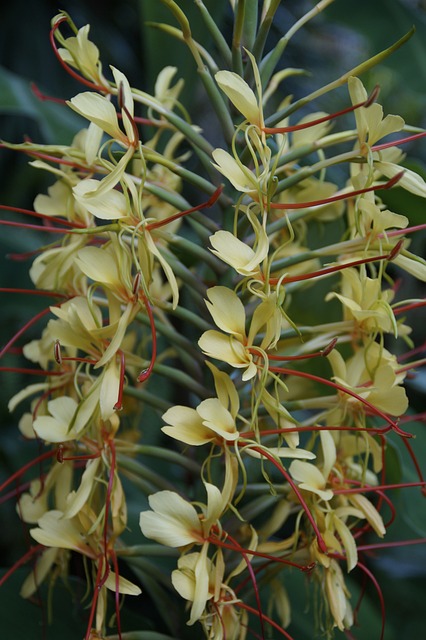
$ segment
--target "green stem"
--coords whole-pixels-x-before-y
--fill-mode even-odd
[[[230,146],[234,133],[234,125],[227,106],[223,96],[208,70],[206,68],[199,70],[199,74],[205,89],[211,105],[218,118],[221,125],[223,134],[226,141]]]
[[[168,402],[149,392],[142,388],[135,388],[131,386],[126,386],[123,391],[124,395],[132,397],[137,399],[146,404],[164,413],[172,406],[172,403]]]
[[[183,321],[184,324],[190,324],[197,328],[201,331],[206,331],[212,329],[212,325],[197,314],[184,307],[178,305],[174,310],[169,302],[167,305],[163,305],[163,309],[171,315],[173,315]]]
[[[258,32],[255,40],[253,44],[252,52],[257,62],[261,59],[266,41],[272,24],[274,16],[280,4],[281,0],[272,0],[270,5],[263,19],[260,24]]]
[[[116,550],[117,556],[125,558],[142,556],[167,557],[179,557],[179,553],[177,549],[166,547],[160,544],[154,544],[135,545]]]
[[[236,0],[234,23],[234,28],[232,42],[232,67],[234,72],[243,77],[243,70],[241,46],[244,26],[244,20],[246,0]]]
[[[244,20],[242,38],[242,43],[244,47],[251,52],[255,41],[257,29],[258,15],[258,0],[246,0]]]
[[[167,238],[168,245],[174,247],[188,255],[191,255],[198,260],[207,265],[217,274],[221,274],[229,268],[218,260],[215,255],[203,247],[183,237],[175,235],[169,235],[168,233]]]
[[[156,363],[153,369],[154,373],[162,376],[191,391],[201,398],[206,398],[212,395],[205,387],[181,370],[167,365]]]
[[[414,26],[410,31],[390,47],[380,52],[368,60],[353,68],[335,80],[313,92],[307,96],[298,100],[288,107],[282,109],[266,120],[266,126],[273,126],[278,122],[287,117],[305,105],[311,102],[317,98],[347,83],[350,76],[358,76],[380,63],[409,40],[415,32]]]
[[[160,250],[161,254],[165,257],[177,278],[180,278],[189,288],[192,294],[199,298],[200,303],[204,299],[206,292],[206,287],[203,282],[199,279],[186,267],[169,251],[162,247]]]
[[[200,465],[187,456],[168,448],[161,447],[150,445],[136,445],[131,447],[131,451],[138,454],[154,458],[158,458],[164,461],[181,466],[190,472],[198,475],[200,471]]]
[[[221,31],[212,17],[202,0],[194,0],[196,5],[200,11],[201,15],[208,30],[216,46],[226,65],[226,66],[231,67],[232,61],[232,55],[228,45]]]
[[[151,484],[158,489],[163,490],[174,490],[175,487],[173,483],[168,481],[164,477],[135,460],[122,454],[117,454],[117,461],[119,468],[123,469]]]
[[[315,7],[300,18],[279,41],[272,51],[266,55],[260,64],[260,71],[263,87],[266,87],[273,73],[275,68],[284,52],[288,43],[295,33],[309,21],[315,17],[335,0],[321,0]],[[278,122],[281,118],[274,121]]]

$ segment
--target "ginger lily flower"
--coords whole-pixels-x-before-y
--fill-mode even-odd
[[[255,58],[248,50],[245,50],[252,64],[258,98],[251,88],[243,78],[237,74],[226,70],[217,72],[215,78],[221,89],[250,124],[255,125],[258,129],[262,130],[264,126],[262,103],[261,79]]]
[[[235,419],[227,409],[223,406],[218,398],[211,398],[203,401],[199,404],[196,410],[180,405],[170,408],[163,416],[163,420],[169,424],[161,429],[166,434],[186,444],[193,445],[200,445],[210,442],[215,442],[219,443],[223,442],[234,441],[240,436],[235,424]]]
[[[266,333],[261,342],[260,348],[265,349],[275,344],[279,337],[279,328],[276,321],[276,306],[273,300],[269,298],[262,301],[255,310],[248,335],[246,334],[245,325],[246,316],[244,306],[234,291],[222,286],[217,286],[208,290],[206,303],[216,325],[229,336],[214,330],[208,330],[200,337],[199,346],[206,355],[223,361],[236,368],[244,369],[242,377],[244,381],[252,379],[257,374],[257,366],[254,361],[251,347],[256,336],[260,329],[266,325]]]

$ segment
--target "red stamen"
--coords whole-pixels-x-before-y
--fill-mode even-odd
[[[393,308],[393,311],[394,315],[398,315],[405,312],[410,311],[417,308],[422,308],[420,307],[426,306],[426,300],[425,300],[414,303],[412,303],[402,306],[398,306]]]
[[[243,551],[248,555],[252,555],[275,563],[277,562],[289,566],[296,568],[305,573],[309,573],[314,567],[316,563],[311,563],[308,565],[301,565],[285,558],[270,555],[265,553],[243,548],[239,545],[230,544],[215,536],[210,536],[206,541],[217,546],[240,553]],[[227,532],[224,532],[227,537],[228,536]]]
[[[73,232],[68,229],[63,229],[56,227],[29,224],[27,223],[14,222],[12,221],[0,220],[0,225],[7,226],[23,228],[44,232],[61,233],[68,234]]]
[[[260,598],[258,586],[256,581],[256,577],[250,562],[248,556],[250,552],[245,552],[234,538],[227,534],[227,536],[236,547],[238,547],[247,567],[253,587],[259,619],[261,628],[261,636],[263,640],[265,637],[265,633],[263,615]]]
[[[49,36],[51,45],[53,49],[54,53],[60,64],[67,73],[72,77],[82,84],[88,87],[93,90],[102,92],[103,93],[111,93],[110,89],[104,86],[100,85],[88,80],[74,71],[70,66],[66,64],[60,55],[58,49],[56,45],[55,36],[56,31],[63,22],[68,22],[68,18],[64,16],[57,21],[50,31],[50,35]]]
[[[267,458],[285,478],[290,485],[297,497],[314,530],[320,550],[324,553],[328,555],[328,548],[320,533],[316,523],[298,487],[284,467],[278,464],[274,456],[260,447],[255,446],[250,448]]]
[[[70,221],[63,218],[56,217],[45,214],[40,213],[30,210],[17,207],[8,206],[4,205],[0,205],[0,210],[6,210],[15,212],[41,219],[71,227],[80,227],[84,226]]]
[[[345,494],[360,493],[360,487],[362,490],[362,492],[372,492],[405,488],[417,487],[421,487],[426,486],[426,481],[422,480],[419,482],[414,482],[400,483],[377,485],[367,485],[363,484],[359,481],[351,479],[347,479],[347,482],[354,484],[358,484],[360,486],[353,488],[333,489],[334,494]]]
[[[334,338],[324,349],[314,353],[309,354],[297,355],[293,356],[275,355],[267,354],[269,360],[282,361],[294,361],[314,358],[327,356],[334,348],[336,344],[338,339]],[[255,353],[257,352],[256,349],[249,348],[248,350]]]
[[[360,562],[358,562],[357,565],[370,579],[374,586],[377,592],[379,599],[381,612],[382,624],[381,629],[380,640],[383,640],[384,636],[386,616],[384,598],[379,584],[373,573],[363,564]]]
[[[351,198],[369,192],[389,189],[396,185],[398,181],[402,178],[404,171],[401,171],[392,178],[383,184],[353,191],[351,192],[340,194],[323,199],[315,201],[300,203],[270,203],[269,206],[273,209],[282,209],[289,210],[309,208]]]
[[[288,640],[294,640],[291,635],[287,632],[273,620],[264,614],[262,614],[264,620],[275,629]],[[254,608],[240,601],[236,601],[238,602],[232,603],[236,606],[244,609],[253,614],[258,615],[258,611]]]
[[[207,201],[189,209],[170,216],[164,220],[160,220],[145,226],[148,231],[159,228],[166,225],[175,220],[199,210],[211,207],[216,202],[220,195],[223,189],[222,185],[217,188],[210,198]]]
[[[68,297],[63,294],[55,292],[40,290],[25,289],[15,288],[0,288],[0,292],[13,293],[21,293],[27,295],[36,295],[53,297],[65,299]]]
[[[0,352],[0,358],[4,357],[3,356],[16,341],[27,329],[34,325],[37,321],[50,312],[50,308],[47,308],[37,314],[26,323],[7,343]]]
[[[387,148],[397,146],[401,144],[407,143],[426,136],[426,132],[422,132],[405,138],[396,140],[381,144],[372,146],[370,151],[380,151]]]
[[[263,127],[263,131],[268,134],[283,133],[287,133],[306,129],[331,120],[356,110],[362,107],[369,107],[377,98],[379,92],[379,88],[377,85],[366,101],[361,102],[336,112],[308,122],[296,125],[284,127]]]
[[[120,579],[117,557],[115,552],[112,549],[110,552],[114,568],[115,576],[115,600],[116,620],[117,624],[118,640],[122,640],[121,629],[120,603],[119,584],[119,577]]]
[[[357,260],[325,268],[317,271],[295,276],[290,276],[282,278],[271,278],[267,281],[272,285],[280,283],[283,284],[294,282],[302,281],[322,276],[352,267],[377,261],[384,260],[390,261],[395,256],[393,252],[396,247],[400,248],[400,243],[398,243],[390,253]]]
[[[394,548],[419,544],[426,544],[426,538],[419,538],[417,539],[405,540],[399,541],[395,541],[379,543],[375,543],[363,545],[357,545],[358,551],[366,551],[379,549],[386,548]]]
[[[91,607],[87,628],[85,638],[85,640],[89,640],[91,635],[92,625],[95,613],[98,597],[102,586],[101,584],[102,564],[101,558],[99,561],[96,578],[93,597]]]
[[[67,104],[65,103],[67,102],[63,99],[53,97],[43,93],[41,91],[38,87],[34,82],[31,82],[30,85],[31,90],[36,97],[41,101],[45,101],[57,103],[63,105]]]
[[[422,224],[405,228],[406,229],[396,229],[378,234],[377,237],[383,239],[389,237],[394,237],[400,235],[405,235],[426,229],[426,223]]]
[[[120,359],[120,379],[118,397],[116,402],[113,408],[116,411],[121,411],[123,407],[122,405],[125,374],[125,356],[123,351],[119,349]]]
[[[414,435],[400,429],[396,423],[390,419],[390,417],[366,400],[350,389],[333,382],[324,378],[311,374],[294,370],[277,367],[269,367],[270,372],[279,373],[286,375],[293,375],[306,378],[324,384],[353,397],[370,409],[373,415],[377,415],[386,421],[397,434],[405,438],[410,438]]]
[[[27,562],[36,554],[43,550],[44,546],[40,544],[32,547],[0,578],[0,588],[4,584],[11,575],[21,566]]]
[[[24,474],[28,470],[32,467],[46,460],[55,456],[57,451],[51,450],[40,455],[23,466],[17,471],[13,474],[4,482],[0,486],[0,492],[2,491],[13,482]]]
[[[142,294],[142,298],[149,318],[151,331],[152,343],[152,349],[151,360],[148,368],[142,371],[137,378],[137,382],[144,382],[151,376],[154,366],[156,360],[157,350],[157,340],[155,324],[154,318],[151,306],[149,302],[144,294]]]
[[[29,368],[11,367],[0,367],[0,371],[27,374],[31,375],[52,376],[59,376],[63,375],[64,371],[50,371],[33,369]]]

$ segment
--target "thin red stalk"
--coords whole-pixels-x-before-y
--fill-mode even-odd
[[[267,355],[269,360],[282,361],[291,361],[308,359],[318,357],[324,357],[328,355],[332,350],[335,346],[337,342],[337,338],[334,338],[325,348],[317,352],[309,354],[297,355],[293,356],[279,355],[272,355],[268,352]],[[249,351],[254,351],[252,352],[257,353],[257,349],[249,349]]]
[[[415,414],[402,416],[400,420],[400,422],[406,422],[425,421],[426,419],[426,412],[423,412]]]
[[[357,545],[358,551],[367,551],[385,548],[390,548],[406,546],[414,545],[419,544],[426,544],[426,538],[419,538],[417,539],[406,540],[398,541],[393,541],[389,542],[377,543],[362,545]]]
[[[225,625],[222,617],[220,613],[219,608],[216,602],[210,600],[211,604],[211,605],[219,619],[221,626],[222,630],[222,634],[223,640],[227,640],[227,637]]]
[[[18,497],[27,490],[28,490],[31,485],[31,481],[27,481],[29,482],[21,483],[20,482],[19,487],[16,488],[4,495],[0,498],[0,504],[2,504],[8,501],[9,499]],[[43,482],[44,478],[42,478]]]
[[[303,130],[334,119],[341,116],[354,111],[362,107],[367,107],[371,105],[377,97],[379,88],[376,86],[371,95],[364,101],[341,110],[316,119],[311,121],[296,125],[284,127],[263,127],[263,131],[268,134],[283,133],[287,133],[295,131]]]
[[[244,549],[240,547],[240,546],[236,540],[228,534],[227,536],[234,545],[239,548],[239,551],[244,559],[248,570],[253,587],[254,591],[257,609],[258,611],[261,629],[261,634],[262,640],[266,639],[265,638],[265,634],[263,614],[261,604],[259,592],[254,571],[250,561],[248,557],[249,552],[246,553]]]
[[[328,553],[328,548],[321,535],[314,519],[299,489],[287,471],[279,464],[277,462],[273,455],[260,447],[255,446],[250,448],[267,458],[286,479],[292,488],[298,499],[315,532],[320,550],[324,553]]]
[[[26,209],[4,205],[0,205],[0,210],[6,210],[31,216],[33,217],[51,221],[65,226],[74,227],[84,227],[81,224],[75,223],[63,218],[56,217]]]
[[[308,565],[301,565],[281,557],[275,556],[270,555],[265,553],[243,548],[239,545],[235,546],[226,542],[222,540],[216,536],[211,536],[206,540],[210,543],[224,548],[230,550],[235,551],[240,553],[243,551],[248,555],[250,555],[274,562],[276,562],[297,568],[303,572],[310,572],[314,566],[312,564]]]
[[[93,620],[94,618],[97,602],[101,587],[100,583],[101,579],[102,569],[102,564],[103,564],[101,559],[99,559],[95,584],[93,598],[89,618],[85,638],[85,640],[89,640],[91,633]]]
[[[41,101],[45,101],[57,103],[62,105],[65,106],[66,102],[64,99],[57,98],[50,96],[47,95],[41,92],[41,91],[38,87],[34,82],[31,82],[30,85],[31,90],[36,97]]]
[[[381,255],[357,260],[346,263],[325,268],[317,271],[295,276],[291,276],[282,278],[271,278],[268,280],[269,284],[278,284],[278,282],[285,284],[293,282],[297,282],[306,280],[317,277],[320,277],[328,274],[337,272],[348,268],[381,260],[390,260],[392,256],[391,254],[383,254]]]
[[[63,375],[63,371],[49,371],[32,369],[28,368],[10,367],[0,367],[0,371],[28,374],[32,375],[53,376],[58,376]]]
[[[263,619],[281,634],[289,640],[294,640],[290,634],[283,629],[283,628],[270,618],[263,613]],[[240,601],[236,601],[233,605],[244,609],[253,614],[258,615],[258,611],[254,608]]]
[[[313,425],[309,426],[298,426],[286,428],[282,428],[261,430],[259,436],[275,435],[279,435],[291,433],[298,433],[314,431],[358,431],[363,432],[367,431],[367,427],[344,426]],[[240,432],[240,438],[253,438],[257,433],[253,431],[249,431],[247,432]],[[374,428],[368,428],[368,433],[382,431]],[[391,427],[387,427],[383,430],[388,431],[392,428]]]
[[[56,387],[51,387],[44,392],[38,399],[33,409],[32,413],[32,417],[33,421],[35,420],[37,416],[38,410],[44,400],[51,395],[51,393],[62,388],[65,385],[61,385]]]
[[[4,357],[3,356],[16,341],[27,329],[34,325],[37,321],[50,312],[50,308],[48,308],[43,310],[37,314],[32,318],[20,329],[18,331],[5,345],[0,352],[0,358]]]
[[[384,598],[379,584],[373,573],[362,563],[358,561],[357,565],[370,579],[374,586],[377,592],[379,599],[381,612],[382,624],[381,629],[380,640],[383,640],[384,636],[386,616]]]
[[[26,464],[17,471],[4,482],[0,487],[0,492],[4,490],[7,486],[13,482],[25,473],[29,469],[35,465],[45,460],[55,456],[57,451],[51,450],[40,455]]]
[[[397,374],[405,372],[422,366],[426,364],[426,358],[425,358],[412,362],[402,367],[397,367],[399,368],[395,370],[395,374]]]
[[[113,408],[116,412],[122,410],[123,390],[124,386],[125,370],[125,357],[124,353],[120,348],[119,352],[120,356],[120,378],[118,396],[117,401]]]
[[[148,231],[159,228],[166,225],[175,220],[199,210],[211,207],[217,200],[222,192],[223,188],[224,187],[220,186],[215,191],[209,199],[209,200],[196,206],[184,211],[179,212],[163,220],[160,220],[145,226]]]
[[[386,414],[366,400],[350,389],[340,385],[331,381],[309,373],[278,367],[269,367],[269,370],[276,373],[280,373],[286,375],[293,375],[305,378],[324,384],[353,397],[370,409],[373,415],[379,416],[386,421],[397,434],[405,438],[411,438],[413,435],[400,429],[397,424],[393,421]]]
[[[61,357],[61,361],[63,362],[65,361],[80,362],[93,365],[97,364],[98,361],[96,360],[85,357],[71,357],[65,356],[67,357]]]
[[[415,467],[418,476],[420,481],[424,485],[426,484],[417,458],[410,443],[404,439],[404,443],[406,447],[410,457]],[[425,493],[424,489],[422,489],[422,492]]]
[[[116,614],[117,628],[118,636],[119,640],[122,640],[121,629],[120,603],[119,598],[119,571],[117,557],[115,552],[111,550],[110,555],[111,555],[114,568],[115,576],[115,606]]]
[[[142,294],[142,298],[149,318],[151,331],[152,343],[152,347],[151,360],[149,365],[147,369],[143,370],[139,375],[137,379],[138,382],[144,382],[151,376],[154,366],[156,360],[157,350],[157,340],[155,324],[154,318],[151,306],[149,302],[144,294]]]
[[[296,203],[270,203],[269,206],[273,209],[280,209],[291,210],[308,208],[331,203],[347,199],[370,192],[374,192],[380,190],[386,190],[392,188],[400,180],[405,171],[401,171],[392,178],[383,184],[336,195],[320,200],[308,202]]]
[[[108,569],[108,573],[106,573],[105,581],[109,571],[109,566],[107,554],[108,549],[108,540],[107,536],[108,532],[108,525],[109,515],[111,503],[111,497],[113,486],[116,467],[116,455],[115,444],[112,439],[108,442],[111,455],[110,469],[107,488],[105,506],[104,524],[103,531],[103,538],[104,550],[106,566]]]
[[[54,292],[39,290],[28,289],[14,288],[8,288],[2,287],[0,290],[1,293],[21,293],[27,295],[35,295],[52,297],[65,299],[69,297],[63,294]]]
[[[30,229],[43,232],[62,233],[66,234],[73,232],[68,229],[63,229],[56,227],[44,226],[40,225],[36,225],[25,223],[16,222],[12,221],[0,220],[0,225]]]
[[[67,73],[72,77],[82,84],[90,88],[90,89],[99,91],[103,93],[111,93],[107,87],[100,85],[88,80],[77,73],[70,67],[64,61],[60,55],[58,49],[56,45],[55,37],[55,33],[61,24],[69,20],[65,17],[59,19],[50,31],[49,37],[54,53],[60,64]]]
[[[392,141],[378,145],[374,145],[370,150],[374,152],[375,151],[380,151],[387,148],[396,146],[422,138],[426,136],[426,132],[422,132],[420,133],[411,135],[405,138],[400,139]]]
[[[7,580],[17,569],[28,561],[37,553],[43,550],[45,546],[39,544],[30,548],[13,566],[9,568],[9,569],[0,579],[0,588]]]
[[[388,237],[393,237],[401,235],[405,235],[426,229],[426,223],[418,225],[409,227],[403,229],[396,229],[389,231],[384,232],[377,235],[378,238],[384,239]]]
[[[17,261],[23,261],[27,260],[35,255],[41,253],[42,249],[41,250],[40,248],[35,250],[27,252],[16,253],[12,253],[6,254],[6,257],[12,260]]]
[[[425,351],[426,349],[426,342],[416,348],[413,349],[402,354],[398,355],[398,361],[405,360],[409,358]]]
[[[360,488],[363,493],[368,492],[373,492],[387,490],[406,488],[426,486],[426,481],[422,480],[423,481],[415,482],[399,483],[378,485],[374,486],[370,485],[363,485],[359,483],[361,487],[339,489],[333,490],[334,495],[345,494],[360,493]],[[348,482],[355,483],[356,481],[348,478]]]
[[[83,461],[95,459],[99,458],[102,454],[100,452],[93,454],[84,455],[68,456],[59,455],[59,450],[58,448],[57,457],[58,462],[71,461]]]
[[[66,103],[66,100],[50,96],[42,92],[33,81],[30,85],[31,89],[36,97],[41,101],[45,101],[52,102],[60,104],[65,107]],[[144,124],[150,126],[156,126],[158,123],[155,121],[150,119],[134,116],[133,117],[134,121],[140,124]],[[117,117],[122,120],[122,114],[117,112]]]
[[[408,311],[425,306],[426,306],[426,300],[423,300],[423,301],[412,303],[402,306],[394,307],[393,310],[394,315],[397,315],[405,312]]]

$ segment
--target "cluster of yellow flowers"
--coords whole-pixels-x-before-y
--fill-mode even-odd
[[[109,591],[113,596],[118,638],[125,637],[120,616],[121,595],[140,595],[137,548],[126,546],[128,523],[126,492],[130,482],[148,498],[150,509],[140,512],[141,546],[145,538],[179,551],[170,584],[188,605],[187,625],[200,624],[210,640],[243,640],[249,631],[290,638],[291,609],[301,607],[287,594],[295,571],[307,572],[316,588],[322,629],[350,629],[354,618],[344,574],[360,566],[359,541],[369,531],[382,538],[387,531],[381,513],[386,482],[386,434],[392,430],[404,442],[410,437],[397,420],[409,407],[403,380],[416,361],[403,364],[384,346],[388,334],[412,344],[402,314],[419,300],[394,301],[395,288],[386,267],[426,280],[426,262],[408,251],[407,217],[390,211],[380,201],[380,191],[396,186],[426,198],[426,183],[415,172],[399,167],[404,154],[386,136],[412,130],[399,116],[384,115],[375,92],[369,97],[357,75],[373,62],[368,62],[300,101],[278,95],[292,69],[273,73],[272,62],[280,48],[263,56],[263,45],[278,2],[265,2],[253,46],[231,50],[212,21],[207,21],[220,51],[219,64],[192,36],[189,23],[176,2],[166,2],[180,26],[174,34],[188,44],[223,132],[223,145],[215,150],[179,102],[182,80],[175,81],[176,69],[168,66],[159,75],[152,95],[131,87],[125,75],[114,67],[105,75],[87,26],[78,29],[64,12],[51,21],[54,50],[63,67],[86,87],[66,104],[87,122],[70,145],[7,145],[28,153],[34,166],[52,173],[55,183],[34,201],[34,211],[55,239],[41,250],[29,272],[35,287],[56,299],[41,338],[24,345],[23,355],[45,372],[46,379],[23,389],[8,403],[12,412],[24,400],[30,407],[18,424],[25,438],[38,439],[48,447],[39,459],[52,461],[50,469],[35,479],[19,497],[18,512],[37,544],[28,553],[37,559],[21,590],[28,599],[43,581],[66,575],[72,552],[84,557],[92,598],[85,640],[107,637]],[[314,98],[347,82],[352,107],[331,115],[311,111]],[[162,414],[164,439],[156,446],[140,444],[136,425],[150,429],[149,409]],[[344,230],[342,239],[331,244],[311,237],[310,230],[337,221]],[[145,462],[149,457],[163,459],[186,472],[169,481]],[[353,111],[354,129],[332,132],[334,121]],[[322,1],[293,27],[284,42],[329,2]],[[317,302],[333,309],[329,322],[315,322]],[[332,168],[337,164],[348,171],[345,183],[334,185]],[[303,324],[293,299],[302,299],[312,323]],[[144,585],[164,584],[162,567]],[[235,40],[244,23],[236,4]],[[314,297],[316,283],[327,286],[325,299]],[[185,200],[185,193],[200,194],[196,206]],[[140,550],[152,558],[159,544]],[[297,116],[297,109],[309,104],[309,115]],[[135,573],[121,575],[125,560]],[[180,394],[186,404],[172,404]],[[272,102],[274,116],[264,115]]]

